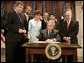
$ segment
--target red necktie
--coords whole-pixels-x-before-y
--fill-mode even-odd
[[[69,21],[67,21],[67,31],[69,27]]]

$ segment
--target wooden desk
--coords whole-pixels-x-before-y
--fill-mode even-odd
[[[21,46],[26,48],[25,52],[26,50],[26,57],[25,61],[28,62],[29,62],[29,54],[30,56],[30,62],[34,62],[34,54],[45,54],[45,50],[46,46],[50,43],[25,43]],[[58,46],[59,44],[62,49],[62,55],[65,55],[65,60],[67,63],[67,55],[73,55],[73,62],[77,62],[77,48],[82,48],[77,44],[70,44],[62,43],[58,43]]]

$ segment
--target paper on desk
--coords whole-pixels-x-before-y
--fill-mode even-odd
[[[32,43],[61,43],[59,42],[49,42],[41,41],[35,42],[35,41]]]
[[[47,43],[44,41],[39,41],[37,42],[33,41],[33,43]]]

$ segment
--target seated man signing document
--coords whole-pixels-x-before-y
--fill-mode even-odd
[[[61,41],[59,34],[59,31],[55,29],[54,30],[55,23],[51,20],[49,20],[47,24],[47,29],[41,30],[40,34],[33,40],[36,42],[40,41],[51,42],[56,42],[54,41],[58,42],[56,41]]]

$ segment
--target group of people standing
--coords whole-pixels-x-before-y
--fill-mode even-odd
[[[78,21],[75,21],[71,19],[72,17],[72,13],[71,9],[67,9],[65,13],[65,18],[63,20],[57,21],[57,19],[54,14],[50,14],[50,17],[49,15],[46,11],[43,15],[43,19],[40,19],[41,14],[40,10],[36,10],[34,14],[34,17],[31,16],[30,13],[31,15],[31,10],[32,10],[30,6],[26,6],[25,9],[25,13],[22,15],[19,14],[22,12],[22,11],[24,7],[24,6],[23,2],[19,1],[17,1],[14,5],[14,10],[9,12],[8,13],[6,17],[6,26],[8,30],[6,37],[6,61],[9,62],[16,62],[14,61],[20,62],[25,60],[22,59],[26,59],[23,57],[25,57],[25,53],[24,48],[21,47],[22,44],[26,42],[40,41],[52,42],[53,40],[55,41],[66,42],[68,44],[77,44],[78,40],[77,42],[77,36],[79,28],[79,24]]]

